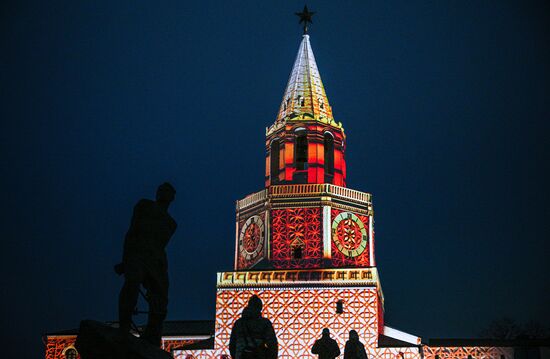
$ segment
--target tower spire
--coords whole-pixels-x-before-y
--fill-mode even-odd
[[[266,134],[272,133],[289,121],[293,121],[301,119],[307,119],[330,125],[341,129],[342,125],[334,120],[331,107],[328,101],[311,46],[308,33],[308,24],[312,23],[311,18],[315,12],[310,12],[305,5],[303,11],[295,14],[300,17],[300,23],[304,24],[304,33],[298,51],[283,97],[276,119],[273,125],[266,129]]]
[[[270,127],[266,128],[266,186],[288,184],[330,184],[346,187],[346,168],[344,155],[345,147],[345,134],[341,123],[334,120],[331,108],[320,76],[307,32],[312,14],[305,5],[303,12],[297,14],[304,25],[304,32],[298,51],[282,100],[275,122]]]
[[[285,90],[280,108],[277,116],[276,123],[301,116],[306,116],[313,120],[317,120],[335,125],[331,107],[329,104],[316,62],[311,46],[308,34],[304,34]]]

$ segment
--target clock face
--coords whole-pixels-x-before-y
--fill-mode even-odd
[[[239,246],[241,254],[245,260],[251,260],[257,257],[263,247],[264,241],[264,224],[260,216],[255,215],[249,218],[244,224],[241,229],[239,239]]]
[[[348,257],[356,257],[362,254],[368,246],[368,237],[367,230],[364,223],[354,214],[350,212],[342,212],[335,217],[332,223],[332,238],[339,251]]]

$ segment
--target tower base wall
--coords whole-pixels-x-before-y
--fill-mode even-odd
[[[419,348],[378,348],[380,298],[376,286],[366,286],[364,287],[332,287],[328,288],[318,287],[232,288],[219,288],[217,292],[215,341],[214,350],[183,350],[174,352],[174,357],[179,359],[196,358],[223,358],[223,355],[229,355],[229,341],[232,327],[241,314],[251,296],[257,294],[264,303],[262,315],[272,321],[279,345],[279,359],[307,358],[316,359],[316,355],[311,354],[311,347],[320,336],[323,328],[330,328],[331,336],[336,340],[343,354],[349,331],[353,329],[357,331],[361,340],[365,345],[370,359],[381,359],[394,358],[398,355],[403,359],[420,359]],[[343,313],[336,313],[337,301],[342,301]]]

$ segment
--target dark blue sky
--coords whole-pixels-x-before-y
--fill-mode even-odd
[[[214,317],[216,271],[232,269],[234,249],[234,201],[263,188],[265,127],[273,123],[302,35],[294,13],[304,7],[300,1],[177,2],[91,1],[13,1],[0,4],[0,185],[3,203],[0,227],[1,250],[2,338],[19,357],[40,357],[42,332],[76,327],[82,318],[109,320],[117,318],[116,303],[121,280],[111,272],[121,253],[121,246],[134,203],[141,197],[152,197],[158,184],[169,179],[179,191],[171,211],[180,226],[168,248],[171,280],[169,319],[210,319]],[[347,135],[348,187],[374,193],[378,266],[386,299],[387,324],[424,337],[460,337],[477,335],[492,319],[509,316],[521,322],[531,319],[550,322],[549,200],[550,66],[550,13],[544,2],[504,1],[403,1],[309,1],[308,6],[317,13],[311,31],[311,42],[335,118],[343,122]]]

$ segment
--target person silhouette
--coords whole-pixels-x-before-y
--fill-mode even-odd
[[[340,350],[336,341],[330,337],[330,332],[328,328],[324,328],[322,331],[322,335],[320,339],[316,340],[311,350],[312,354],[317,354],[319,359],[333,359],[340,355]]]
[[[149,306],[149,312],[147,325],[141,337],[156,346],[161,346],[162,326],[167,313],[168,295],[168,286],[169,286],[165,248],[176,229],[177,225],[168,212],[168,208],[175,197],[176,191],[172,185],[166,182],[157,187],[156,200],[141,199],[135,206],[129,229],[125,237],[122,263],[115,265],[115,271],[119,274],[124,274],[124,283],[119,296],[119,330],[123,337],[130,331],[132,313],[136,306],[141,284],[147,291],[145,296]]]
[[[360,342],[358,334],[355,330],[350,330],[349,334],[349,338],[345,345],[344,355],[344,359],[368,359],[365,349],[364,345]]]
[[[276,359],[278,354],[278,343],[274,329],[270,320],[261,316],[263,304],[261,300],[257,295],[253,295],[249,299],[247,307],[244,308],[242,315],[235,323],[231,331],[229,347],[230,354],[233,359]]]

